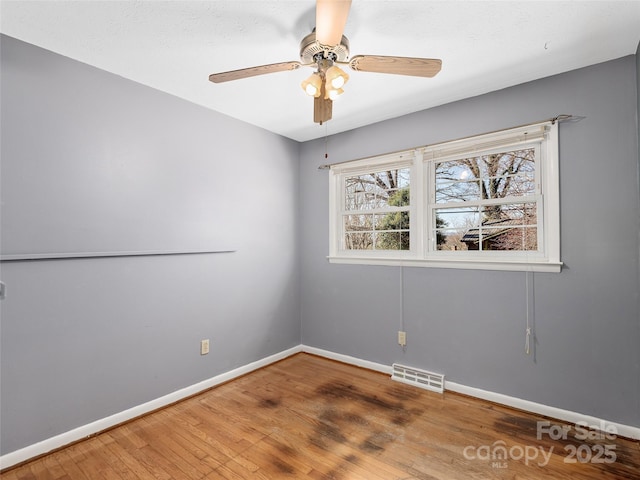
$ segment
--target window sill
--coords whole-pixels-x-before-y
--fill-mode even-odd
[[[529,271],[536,272],[557,273],[561,271],[563,264],[562,262],[529,262],[519,261],[479,259],[475,260],[471,259],[457,260],[448,259],[444,260],[405,259],[373,257],[364,258],[362,257],[350,257],[328,256],[329,263],[342,264],[392,266],[422,267],[431,268],[441,268],[506,271]]]

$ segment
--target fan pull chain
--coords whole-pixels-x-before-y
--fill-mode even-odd
[[[327,129],[327,125],[325,122],[325,159],[329,158],[328,157],[328,136]]]

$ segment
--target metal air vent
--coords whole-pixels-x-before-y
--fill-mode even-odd
[[[440,393],[444,393],[444,375],[430,372],[397,364],[392,364],[392,379],[404,383]]]

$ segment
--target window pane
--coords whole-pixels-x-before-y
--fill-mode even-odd
[[[480,185],[478,180],[471,181],[447,182],[437,180],[436,195],[436,203],[460,202],[480,200]]]
[[[462,241],[462,237],[471,229],[477,229],[480,223],[480,207],[470,207],[448,208],[435,209],[435,230],[436,248],[439,250],[467,250],[467,244]]]
[[[501,192],[501,197],[512,196],[523,196],[535,194],[535,172],[528,172],[504,178],[506,183]]]
[[[435,209],[436,223],[436,228],[450,228],[467,229],[467,228],[479,225],[480,221],[479,207],[469,206],[470,207],[448,208]]]
[[[410,213],[407,211],[403,211],[399,212],[394,212],[383,214],[376,214],[376,230],[397,230],[404,229],[408,230],[410,226]]]
[[[410,182],[410,168],[402,168],[371,173],[345,178],[345,209],[350,210],[368,210],[393,206],[408,206],[410,202],[409,190]]]
[[[410,213],[406,211],[377,214],[351,214],[343,216],[345,237],[344,242],[344,249],[357,249],[406,250],[410,249],[409,231],[410,225]]]
[[[507,218],[516,221],[514,224],[525,225],[535,225],[537,222],[537,205],[534,201],[529,203],[517,204],[509,204],[501,205],[500,207],[501,218]]]
[[[347,250],[370,250],[373,248],[374,240],[374,236],[373,232],[359,232],[357,233],[346,233],[345,236],[343,249]]]
[[[343,215],[344,236],[343,243],[346,250],[408,250],[410,246],[409,234],[410,224],[410,215],[408,210],[410,206],[410,168],[392,169],[353,176],[345,178],[345,210],[352,212],[363,212]],[[378,212],[363,213],[374,209]],[[402,207],[403,211],[398,211],[398,207]]]
[[[392,232],[386,231],[388,232],[381,232],[377,235],[375,248],[378,250],[410,250],[410,235],[408,231],[402,231]]]
[[[537,227],[520,227],[498,228],[486,228],[482,227],[482,250],[502,250],[533,251],[537,250]]]
[[[443,162],[436,165],[436,203],[459,202],[483,200],[503,198],[511,196],[523,196],[535,194],[535,147]]]
[[[441,208],[435,210],[436,234],[436,250],[537,250],[537,206],[535,202],[519,204],[501,204],[478,207]]]
[[[376,230],[380,231],[377,238],[376,249],[391,250],[410,250],[409,230],[410,226],[410,213],[406,211],[381,214],[376,216]]]
[[[359,190],[353,187],[349,190],[345,197],[345,207],[349,210],[363,210],[376,208],[377,204],[376,194],[371,186],[366,186]],[[370,190],[365,190],[366,187]]]
[[[439,250],[455,251],[462,250],[469,250],[467,243],[461,241],[462,237],[465,233],[465,231],[461,229],[439,229],[436,233],[436,249]]]
[[[410,206],[410,190],[408,186],[404,188],[393,191],[389,191],[390,195],[388,202],[389,205],[394,206]]]
[[[535,228],[537,220],[537,208],[535,202],[520,204],[502,204],[486,206],[482,208],[480,217],[482,220],[480,225],[472,226],[466,230],[460,238],[460,242],[464,243],[467,250],[537,250],[537,232]]]
[[[523,196],[535,193],[535,148],[522,149],[477,157],[475,160],[478,164],[484,186],[484,192],[485,198],[503,198],[509,196]]]
[[[359,215],[344,215],[344,223],[345,231],[369,231],[373,230],[373,226],[374,218],[373,214],[363,214]]]
[[[456,160],[454,161],[442,162],[436,165],[436,203],[441,203],[480,200],[480,186],[477,167],[472,168],[473,166],[472,162],[467,160]]]

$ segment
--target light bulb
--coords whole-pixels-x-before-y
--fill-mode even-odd
[[[301,86],[307,95],[313,96],[315,97],[319,97],[321,93],[321,87],[322,79],[318,73],[315,73],[301,83]]]
[[[325,98],[327,99],[334,100],[340,95],[345,92],[344,91],[344,90],[340,88],[336,89],[332,88],[327,88],[325,94]]]
[[[334,65],[327,69],[325,76],[328,84],[335,89],[340,89],[348,81],[349,77],[346,73],[337,66]]]
[[[336,89],[341,88],[345,83],[344,78],[340,76],[335,78],[331,81],[331,86]]]

